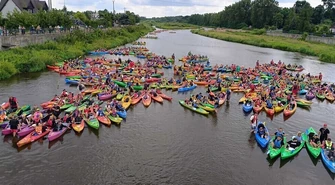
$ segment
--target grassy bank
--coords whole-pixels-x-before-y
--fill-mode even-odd
[[[191,29],[196,29],[201,27],[195,25],[184,23],[179,23],[175,22],[177,23],[171,22],[161,23],[155,22],[157,23],[153,23],[157,28],[170,30],[174,30]]]
[[[23,73],[40,71],[45,69],[47,65],[51,65],[55,63],[74,58],[87,54],[90,51],[102,48],[106,48],[107,49],[117,47],[133,41],[153,30],[152,27],[144,25],[140,25],[136,26],[131,26],[120,29],[111,29],[103,31],[101,30],[97,30],[87,33],[79,30],[60,38],[56,41],[49,41],[43,44],[33,45],[20,48],[16,48],[9,50],[0,52],[0,80],[6,79],[16,74]]]
[[[256,33],[248,32],[226,31],[218,31],[210,30],[212,31],[198,30],[192,30],[192,33],[198,34],[209,37],[227,41],[257,46],[261,47],[272,48],[286,51],[297,52],[308,55],[313,56],[318,56],[320,61],[331,63],[335,63],[335,46],[318,43],[313,43],[304,41],[281,37],[275,37],[264,35],[260,35]]]

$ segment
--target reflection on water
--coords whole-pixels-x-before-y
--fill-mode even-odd
[[[239,184],[309,184],[328,185],[334,183],[334,176],[326,170],[320,159],[313,159],[305,148],[295,158],[283,161],[280,159],[268,160],[266,156],[266,150],[262,150],[254,140],[254,136],[250,134],[249,115],[243,114],[242,106],[237,103],[242,94],[232,94],[231,100],[221,107],[217,115],[203,116],[190,111],[179,105],[178,100],[187,98],[191,94],[206,91],[200,87],[191,92],[180,94],[168,90],[166,94],[173,97],[172,103],[166,101],[162,104],[152,103],[147,109],[141,104],[131,107],[128,111],[128,119],[119,126],[106,127],[102,124],[98,131],[86,127],[83,132],[79,134],[69,131],[56,141],[50,143],[45,138],[16,150],[15,144],[17,139],[5,136],[0,146],[0,169],[3,169],[0,178],[2,184],[22,184],[28,182],[42,184],[118,184]],[[306,68],[306,72],[317,73],[322,72],[326,81],[334,81],[332,74],[335,68],[332,64],[322,64],[313,57],[307,57],[300,54],[250,46],[222,41],[192,34],[188,31],[177,31],[177,34],[161,33],[158,40],[146,40],[148,48],[155,53],[169,56],[173,53],[179,58],[185,55],[190,51],[209,56],[212,63],[229,64],[233,63],[253,67],[256,61],[267,62],[271,60],[301,64]],[[20,105],[28,104],[37,105],[48,100],[55,94],[59,94],[64,88],[73,92],[77,91],[75,87],[70,87],[64,84],[64,77],[52,72],[44,72],[18,76],[6,81],[0,82],[0,101],[5,102],[10,94],[18,97]],[[312,126],[317,130],[324,122],[328,124],[331,132],[335,131],[334,118],[334,105],[326,102],[314,101],[311,109],[298,109],[294,115],[285,121],[282,114],[276,115],[271,119],[263,112],[259,115],[259,119],[266,121],[270,132],[275,132],[276,128],[283,127],[286,133],[291,136]],[[172,70],[163,70],[169,76],[173,75]]]

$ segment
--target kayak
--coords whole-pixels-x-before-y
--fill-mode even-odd
[[[123,97],[124,95],[125,94],[119,93],[118,95],[117,93],[116,99],[120,101]]]
[[[323,101],[325,98],[326,97],[322,94],[318,94],[317,92],[316,96],[317,98]]]
[[[114,83],[121,87],[126,87],[126,83],[119,81],[115,80]]]
[[[282,150],[285,146],[285,144],[281,146],[283,147],[279,148],[281,149],[275,148],[274,149],[270,143],[268,146],[268,154],[270,158],[271,159],[272,159],[280,155]],[[286,137],[284,137],[283,140],[284,143],[286,143]],[[275,138],[275,137],[274,135],[271,139],[272,142]]]
[[[302,89],[298,92],[300,96],[301,95],[305,95],[307,92],[307,90],[303,89]]]
[[[115,95],[114,93],[114,95],[110,93],[100,93],[102,94],[98,94],[98,99],[104,101],[108,100],[114,97]]]
[[[18,137],[23,137],[27,135],[35,130],[35,128],[31,126],[27,126],[23,128],[19,131],[16,133],[20,136]]]
[[[143,89],[144,87],[140,85],[136,86],[137,85],[133,86],[132,86],[134,90],[138,91]]]
[[[263,108],[263,106],[253,106],[253,110],[255,113],[259,113]]]
[[[124,95],[121,101],[122,106],[126,109],[128,109],[131,104],[131,97],[127,94],[128,95]]]
[[[290,108],[290,104],[288,104],[284,110],[283,114],[285,115],[283,116],[290,116],[294,114],[297,108],[297,102],[295,101],[293,102],[292,102],[294,107],[291,109]]]
[[[142,92],[139,96],[138,93],[136,93],[132,96],[131,100],[131,104],[134,105],[138,103],[139,103],[139,102],[142,98],[144,96],[144,92]]]
[[[12,134],[13,130],[12,132],[12,129],[11,129],[9,124],[5,125],[7,126],[2,130],[2,135],[6,135],[4,136]]]
[[[297,101],[297,106],[300,107],[309,107],[312,105],[304,102],[298,101]]]
[[[283,111],[286,107],[287,106],[279,106],[275,105],[274,108],[275,113],[279,113]]]
[[[267,108],[265,104],[264,108],[267,114],[267,115],[272,116],[274,115],[274,108]]]
[[[165,94],[156,90],[156,93],[164,99],[171,101],[172,99],[172,97],[168,96]]]
[[[334,96],[330,93],[327,97],[326,95],[325,97],[329,102],[333,102],[335,100]]]
[[[307,100],[311,100],[315,98],[315,95],[312,93],[307,94],[305,95]]]
[[[27,144],[31,143],[41,138],[46,135],[50,132],[50,128],[48,128],[42,133],[38,134],[34,131],[29,134],[26,136],[16,144],[18,145],[16,146],[20,147]]]
[[[72,104],[65,104],[59,108],[62,110],[63,110],[67,109],[72,106],[74,105]]]
[[[253,109],[253,108],[252,104],[243,104],[242,107],[243,111],[247,113],[251,112]]]
[[[321,149],[321,157],[323,162],[328,169],[333,173],[335,173],[335,162],[330,160],[329,159],[326,153],[326,150],[325,149]]]
[[[304,146],[305,145],[305,141],[306,140],[302,139],[301,142],[300,146],[297,147],[293,150],[289,150],[287,147],[288,144],[286,142],[285,145],[282,149],[281,154],[281,159],[286,159],[294,156],[301,151],[301,150]],[[302,138],[303,138],[304,133],[302,133]]]
[[[110,120],[105,116],[97,116],[98,121],[104,124],[109,126],[110,124],[111,126],[111,120]]]
[[[72,127],[74,131],[75,131],[79,133],[84,129],[85,125],[85,120],[84,119],[79,123],[81,124],[77,124],[75,123],[71,124]]]
[[[151,77],[156,78],[161,78],[162,75],[160,74],[152,74]]]
[[[121,118],[126,119],[127,115],[127,114],[126,110],[119,110],[121,111],[117,111],[117,116],[118,114]]]
[[[159,96],[156,92],[155,95],[151,93],[149,93],[149,94],[154,101],[161,103],[163,103],[163,99],[160,95]]]
[[[99,121],[95,118],[93,119],[84,119],[85,121],[88,125],[89,126],[95,129],[99,129]]]
[[[64,134],[67,130],[67,127],[63,127],[62,130],[56,131],[50,131],[48,135],[48,140],[51,141],[52,141],[58,138]]]
[[[209,112],[214,112],[215,110],[215,108],[209,107],[201,104],[199,105],[198,106],[198,107],[203,109]]]
[[[317,134],[315,130],[311,127],[310,128],[306,130],[305,134],[302,136],[304,136],[303,138],[306,142],[307,150],[311,153],[314,158],[316,158],[320,155],[321,151],[321,148],[319,147],[312,147],[314,146],[310,145],[309,138],[309,133],[312,133]]]
[[[190,91],[196,88],[198,86],[194,85],[189,87],[184,87],[178,88],[178,92],[183,92]]]
[[[151,102],[151,96],[147,95],[149,94],[147,92],[144,96],[143,94],[142,101],[143,105],[146,107],[150,106]]]
[[[117,115],[116,116],[108,115],[108,118],[113,122],[119,125],[123,119],[121,118]]]
[[[268,144],[269,143],[271,138],[270,139],[269,133],[267,128],[262,122],[258,122],[258,123],[255,129],[254,130],[255,138],[257,142],[262,148],[266,148]],[[265,138],[262,138],[258,133],[258,126],[259,124],[263,124],[265,129],[265,132],[269,135]]]
[[[191,110],[200,114],[207,115],[209,114],[209,112],[201,108],[196,108],[190,105],[188,105],[182,100],[180,100],[179,103],[186,108],[187,108]]]

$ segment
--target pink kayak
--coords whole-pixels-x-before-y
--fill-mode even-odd
[[[48,135],[48,140],[51,141],[52,141],[58,138],[64,134],[67,130],[67,127],[63,127],[62,130],[58,131],[51,131]]]
[[[9,125],[4,129],[2,131],[2,135],[8,135],[12,134],[12,130],[10,129]]]
[[[106,101],[104,100],[108,100],[114,97],[114,96],[117,94],[113,95],[110,93],[106,93],[102,94],[99,94],[98,98],[99,96],[99,100]]]
[[[17,134],[21,137],[23,137],[27,135],[33,131],[35,130],[35,128],[31,126],[28,126],[27,128],[27,126],[23,128],[19,131],[18,132]]]

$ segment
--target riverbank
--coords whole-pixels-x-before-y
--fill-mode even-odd
[[[54,41],[49,41],[43,44],[31,45],[26,47],[18,48],[0,52],[0,80],[6,79],[16,74],[22,73],[42,71],[46,68],[46,65],[51,65],[58,62],[83,56],[90,51],[103,48],[108,49],[117,47],[134,41],[153,30],[153,27],[141,24],[136,26],[130,26],[119,29],[112,28],[107,30],[97,30],[87,33],[86,32],[77,30],[70,34],[61,37]]]
[[[152,24],[157,27],[157,28],[171,30],[178,30],[193,29],[197,29],[201,27],[199,26],[194,25],[190,24],[184,23],[171,22],[161,23],[156,22]]]
[[[201,35],[217,39],[251,45],[268,48],[271,48],[286,51],[297,52],[308,55],[313,56],[317,56],[321,61],[329,63],[335,63],[335,46],[319,43],[305,42],[307,41],[293,39],[282,37],[277,37],[262,35],[257,34],[248,32],[226,31],[218,31],[212,30],[208,31],[202,30],[191,30],[192,33]]]

